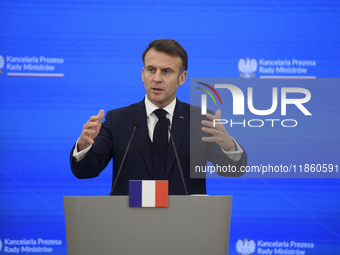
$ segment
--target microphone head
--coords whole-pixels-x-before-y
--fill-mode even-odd
[[[165,120],[165,122],[166,126],[170,126],[170,121],[167,117]]]
[[[138,128],[140,124],[140,120],[138,119],[136,120],[135,121],[133,125],[134,127]]]

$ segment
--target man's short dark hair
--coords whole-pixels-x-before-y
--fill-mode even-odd
[[[182,65],[180,69],[180,74],[188,69],[188,58],[187,53],[183,47],[176,41],[172,39],[157,39],[152,41],[151,41],[148,46],[144,51],[142,57],[144,67],[145,65],[145,57],[148,51],[152,48],[153,48],[158,51],[163,52],[171,56],[179,56],[182,60]]]

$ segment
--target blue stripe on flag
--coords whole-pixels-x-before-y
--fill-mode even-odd
[[[132,207],[141,207],[142,205],[142,181],[129,180],[129,206]]]

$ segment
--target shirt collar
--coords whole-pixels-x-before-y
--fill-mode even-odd
[[[146,95],[144,100],[145,104],[147,117],[148,117],[152,114],[154,110],[158,109],[160,108],[155,105],[149,100],[148,99]],[[170,104],[163,108],[165,110],[173,117],[174,111],[176,104],[177,99],[175,98]]]

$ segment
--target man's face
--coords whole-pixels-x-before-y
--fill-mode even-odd
[[[147,98],[154,104],[160,108],[164,108],[174,100],[176,96],[176,92],[179,86],[181,86],[185,81],[187,75],[186,71],[182,72],[179,76],[179,72],[182,64],[182,59],[178,56],[171,56],[163,52],[156,51],[153,47],[147,53],[144,60],[144,64],[145,66],[142,70],[142,78],[147,95]]]

